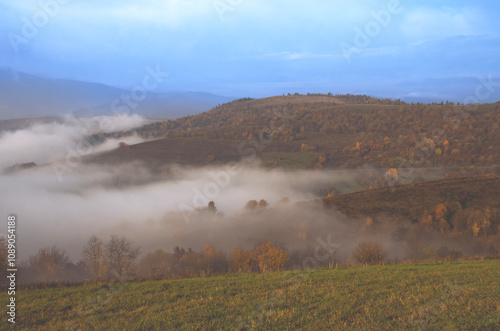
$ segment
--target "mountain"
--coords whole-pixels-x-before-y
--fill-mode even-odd
[[[138,113],[145,116],[165,118],[173,118],[196,114],[232,100],[233,98],[201,92],[175,91],[157,93],[149,92],[146,98],[141,102],[133,103],[134,107],[128,106],[121,100],[122,96],[130,95],[132,91],[95,83],[91,83],[72,80],[55,79],[40,77],[7,69],[0,69],[0,119],[8,119],[28,117],[51,116],[70,113],[78,115],[113,114],[115,109],[124,112]],[[118,100],[115,108],[112,106]]]

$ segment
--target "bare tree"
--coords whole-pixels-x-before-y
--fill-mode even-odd
[[[94,235],[88,241],[86,245],[83,250],[83,261],[86,267],[90,273],[93,279],[98,280],[105,278],[107,268],[106,261],[106,252],[103,241],[98,238]]]
[[[133,265],[138,256],[139,256],[140,250],[132,247],[132,242],[126,238],[115,235],[112,235],[110,241],[105,245],[106,250],[106,254],[109,271],[113,272],[120,277],[131,273]]]
[[[30,257],[28,266],[35,275],[37,281],[47,282],[64,280],[66,275],[66,270],[65,270],[69,263],[68,257],[64,251],[54,246],[48,247],[39,249],[36,254]]]

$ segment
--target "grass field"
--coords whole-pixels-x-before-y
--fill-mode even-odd
[[[17,329],[74,330],[82,329],[113,330],[157,329],[162,330],[212,330],[225,329],[291,330],[306,329],[311,330],[344,329],[369,330],[375,329],[390,330],[400,329],[500,330],[500,260],[485,260],[484,261],[363,267],[257,274],[229,275],[214,277],[156,281],[141,281],[44,289],[21,290],[17,294]],[[6,317],[3,316],[1,329],[6,329]],[[2,302],[6,303],[6,293],[1,293]]]

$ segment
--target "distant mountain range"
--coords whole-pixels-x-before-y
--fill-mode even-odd
[[[63,114],[87,115],[106,114],[113,114],[116,110],[139,114],[150,117],[171,118],[197,114],[210,109],[220,104],[236,99],[228,97],[201,92],[175,91],[160,93],[149,92],[144,100],[137,102],[130,96],[132,91],[95,83],[91,83],[72,80],[54,79],[40,77],[7,69],[0,69],[0,119],[6,119],[43,116],[51,116]],[[130,102],[123,101],[121,96],[130,97]]]

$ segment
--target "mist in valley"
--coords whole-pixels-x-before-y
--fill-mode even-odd
[[[18,215],[18,252],[21,260],[25,260],[40,248],[55,245],[65,251],[73,262],[81,260],[82,248],[93,234],[106,241],[114,234],[128,238],[145,253],[158,249],[169,251],[178,246],[199,251],[209,242],[228,255],[235,247],[252,248],[266,238],[290,251],[317,247],[320,242],[327,242],[336,247],[337,258],[346,259],[356,244],[367,239],[381,241],[392,257],[403,258],[404,251],[392,238],[389,231],[365,231],[364,220],[351,220],[336,211],[324,209],[320,202],[309,202],[325,197],[322,188],[344,182],[351,176],[350,171],[286,171],[265,169],[256,164],[242,162],[216,167],[193,168],[171,164],[165,165],[167,172],[159,174],[140,161],[117,166],[85,163],[86,155],[116,148],[121,140],[131,144],[143,141],[139,136],[132,136],[125,139],[110,139],[84,149],[89,134],[101,130],[105,123],[105,130],[125,130],[142,125],[146,120],[138,116],[122,115],[113,117],[80,118],[66,117],[62,123],[35,124],[26,129],[3,133],[0,137],[1,167],[4,169],[18,163],[35,162],[38,166],[16,171],[5,171],[0,175],[1,189],[0,208],[5,219],[10,214]],[[267,201],[266,208],[244,209],[248,200]],[[207,213],[203,210],[211,200],[215,203],[217,213]]]

